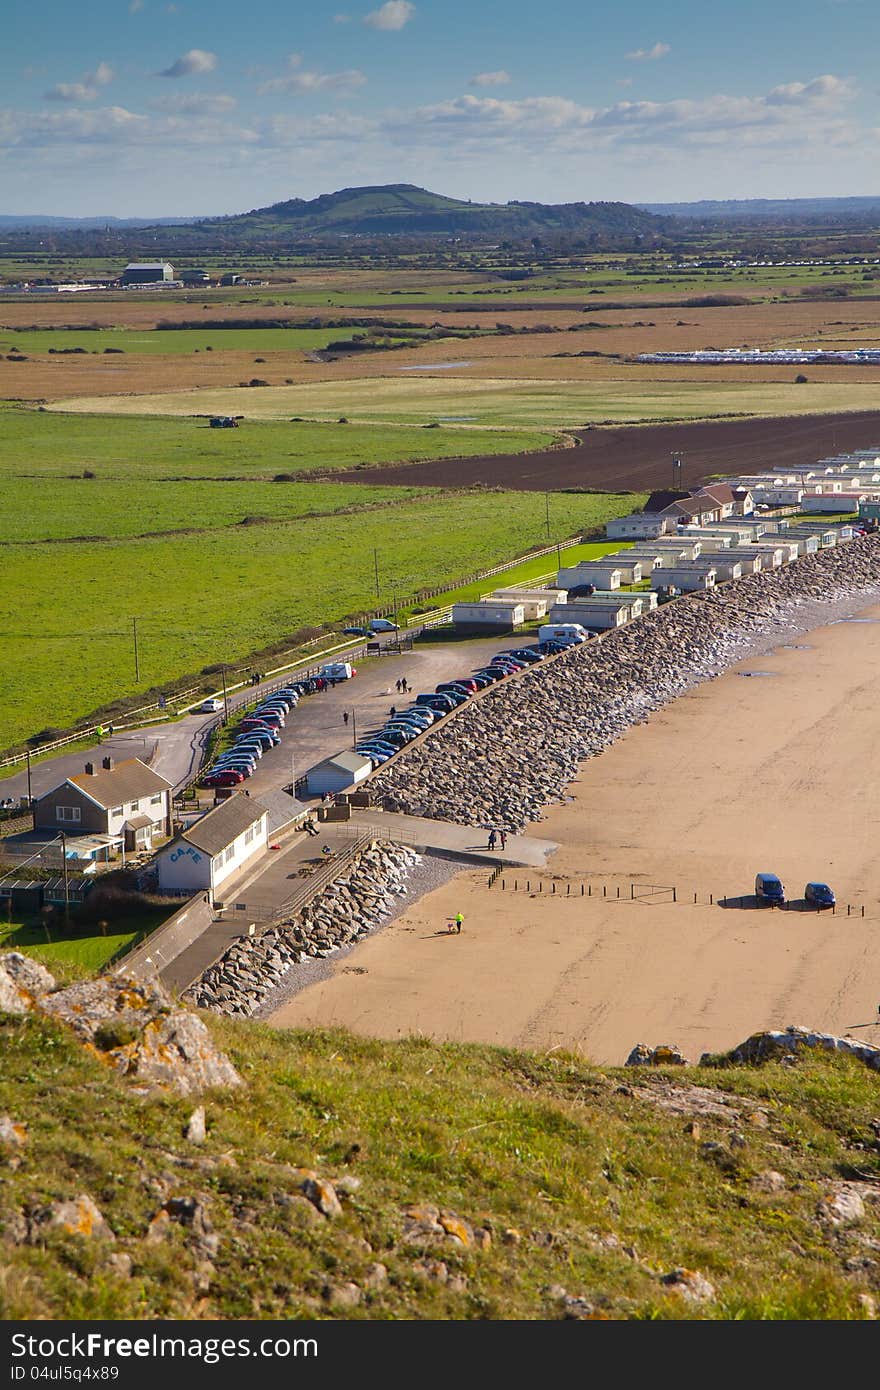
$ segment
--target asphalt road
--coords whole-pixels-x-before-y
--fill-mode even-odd
[[[356,740],[385,722],[392,705],[402,708],[423,691],[431,691],[439,682],[459,676],[486,662],[497,651],[534,639],[493,637],[464,642],[424,644],[400,655],[386,648],[388,654],[359,661],[355,678],[303,699],[289,717],[279,745],[266,753],[246,787],[255,794],[290,784],[292,774],[298,778],[323,759],[352,746]],[[116,733],[91,749],[65,754],[32,765],[32,793],[36,798],[62,783],[67,776],[82,772],[85,763],[111,755],[118,761],[136,756],[146,760],[157,744],[153,768],[175,785],[185,780],[201,762],[201,748],[218,717],[199,714],[136,731]],[[26,771],[0,781],[2,796],[20,797],[28,794]],[[412,695],[398,695],[394,682],[405,676],[412,689]],[[278,677],[254,690],[255,697],[263,690],[279,686]],[[342,716],[348,710],[348,726]]]

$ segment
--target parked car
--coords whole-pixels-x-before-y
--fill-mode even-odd
[[[544,658],[544,654],[536,647],[528,647],[530,648],[516,649],[509,654],[516,659],[531,664],[540,663]]]
[[[417,714],[424,717],[428,724],[435,723],[440,715],[439,710],[428,705],[413,704],[403,709],[403,714]]]
[[[836,899],[834,892],[827,884],[819,882],[808,882],[804,890],[804,898],[806,902],[818,908],[835,907]]]
[[[362,746],[374,749],[380,752],[384,752],[387,756],[391,756],[399,750],[397,744],[392,744],[377,734],[364,740]],[[360,745],[357,751],[360,751]]]
[[[492,677],[480,671],[473,673],[472,678],[476,683],[478,689],[481,690],[486,688],[493,683]]]
[[[347,661],[335,661],[324,664],[320,669],[320,675],[332,684],[338,683],[353,678],[356,674],[356,669]]]
[[[245,752],[250,754],[258,758],[262,758],[264,751],[264,746],[262,742],[245,734],[236,738],[232,746],[232,751]]]
[[[778,876],[771,873],[757,873],[755,883],[755,895],[760,906],[784,906],[786,901],[784,887]]]
[[[210,713],[216,713],[222,711],[224,707],[224,701],[220,698],[212,697],[203,701],[199,708],[199,712]]]
[[[381,750],[376,746],[367,744],[357,746],[354,751],[364,757],[368,758],[375,768],[389,759],[392,754],[388,751]]]
[[[399,626],[387,619],[383,618],[375,618],[370,620],[369,627],[371,633],[383,633],[399,631]]]
[[[265,730],[271,730],[277,733],[280,726],[280,722],[271,716],[264,717],[260,716],[249,716],[241,720],[239,727],[240,732],[247,732]]]
[[[202,777],[202,783],[206,786],[236,786],[246,779],[242,772],[232,769],[220,769],[215,771],[210,771]]]
[[[552,639],[539,642],[537,649],[544,657],[558,654],[567,648],[565,643]]]
[[[481,668],[475,673],[476,677],[488,679],[490,683],[503,679],[508,673],[507,669],[492,665]]]
[[[398,712],[396,719],[411,723],[423,730],[429,728],[434,721],[434,714],[427,707],[423,706],[418,708],[408,708]]]
[[[490,664],[499,664],[511,666],[518,670],[524,669],[528,663],[520,658],[518,658],[511,652],[502,652],[493,657]]]
[[[398,729],[388,729],[386,726],[381,732],[382,739],[392,744],[397,748],[403,747],[406,743],[410,742],[415,735],[412,730],[403,731]]]
[[[456,678],[449,684],[463,688],[473,694],[479,689],[478,685],[474,677],[472,675]]]
[[[286,722],[284,712],[280,710],[264,710],[256,710],[252,718],[269,726],[273,726],[277,729],[285,728]],[[240,726],[243,730],[246,726],[247,720],[242,720]]]
[[[262,743],[265,748],[273,747],[280,743],[280,736],[277,730],[267,726],[255,725],[251,730],[241,730],[239,737],[249,737],[257,739]]]
[[[440,683],[435,689],[437,693],[448,693],[453,695],[462,695],[468,699],[473,692],[470,688],[470,686],[463,681],[456,680]]]
[[[446,684],[441,688],[438,687],[436,693],[443,695],[450,699],[455,707],[464,703],[470,698],[470,692],[454,686],[450,684]]]
[[[371,635],[370,631],[368,628],[357,626],[353,626],[343,629],[343,635],[358,636],[362,636],[366,637]]]
[[[455,706],[455,701],[451,696],[446,693],[431,692],[417,695],[415,703],[418,705],[427,705],[433,708],[439,708],[447,712],[451,711]]]
[[[254,712],[259,714],[267,711],[280,712],[285,716],[293,706],[293,701],[283,697],[271,697],[260,702],[256,707]]]

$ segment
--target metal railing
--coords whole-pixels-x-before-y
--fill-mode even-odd
[[[318,866],[303,878],[302,884],[280,902],[263,899],[250,899],[244,902],[235,901],[215,903],[215,912],[227,923],[232,913],[241,913],[243,922],[254,921],[271,922],[285,916],[291,916],[302,909],[350,866],[357,856],[371,844],[376,837],[361,827],[350,844],[328,856],[325,862]]]

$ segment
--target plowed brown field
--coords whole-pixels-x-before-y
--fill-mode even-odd
[[[880,446],[880,411],[874,412],[697,423],[685,425],[590,429],[576,435],[576,446],[527,454],[443,460],[344,473],[344,481],[372,485],[405,482],[435,487],[467,487],[477,484],[508,489],[543,491],[585,487],[604,490],[650,490],[671,485],[672,452],[681,452],[685,485],[696,484],[718,474],[756,471],[771,466],[810,462],[837,451]],[[333,475],[324,473],[320,481],[329,482]]]

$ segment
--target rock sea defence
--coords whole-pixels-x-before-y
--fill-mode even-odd
[[[880,591],[880,538],[866,536],[802,558],[780,570],[745,577],[712,590],[689,595],[604,636],[487,689],[372,779],[371,789],[389,811],[517,832],[540,818],[545,805],[563,798],[582,761],[601,753],[625,731],[697,683],[718,674],[744,656],[767,632],[791,630],[801,609],[863,597],[868,600]]]
[[[389,917],[396,898],[406,893],[406,878],[421,857],[409,847],[378,842],[357,856],[350,866],[297,914],[266,929],[258,936],[238,941],[185,992],[184,999],[200,1007],[229,1015],[250,1016],[256,1012],[293,966],[308,958],[323,959],[363,938]]]

